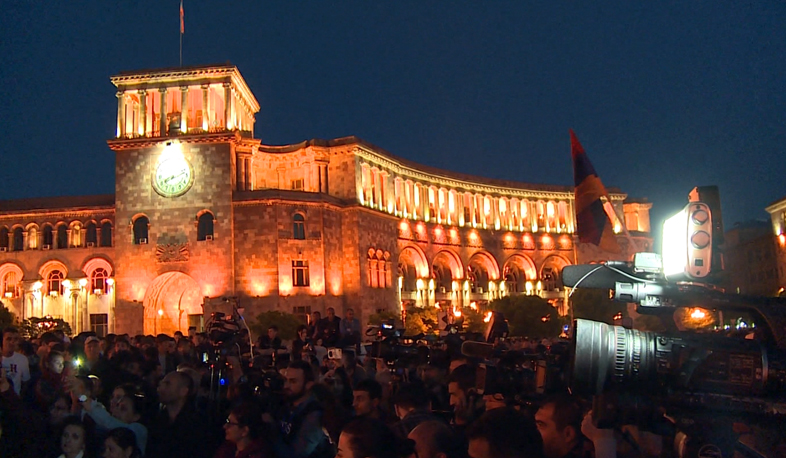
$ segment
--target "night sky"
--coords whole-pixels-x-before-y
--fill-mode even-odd
[[[185,0],[184,66],[230,62],[237,65],[261,105],[255,135],[267,144],[290,144],[313,138],[332,138],[355,135],[398,156],[443,169],[522,182],[573,185],[568,130],[574,128],[604,183],[653,202],[653,226],[685,204],[688,191],[696,185],[719,185],[726,228],[741,220],[767,218],[764,206],[786,195],[783,160],[786,141],[786,1],[571,2],[485,1],[203,1]],[[178,66],[179,0],[106,1],[6,0],[0,20],[0,199],[114,192],[114,156],[105,143],[115,133],[117,101],[109,77],[121,71]]]

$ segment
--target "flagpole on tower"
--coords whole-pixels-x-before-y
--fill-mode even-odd
[[[184,29],[184,15],[183,0],[180,0],[180,7],[179,11],[180,17],[180,50],[179,48],[180,54],[179,52],[180,58],[180,67],[182,67],[182,48]]]

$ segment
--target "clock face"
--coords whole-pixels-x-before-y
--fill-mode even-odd
[[[172,157],[159,162],[153,176],[153,186],[156,191],[163,196],[168,197],[173,197],[181,195],[188,191],[193,182],[193,171],[189,162],[184,157]]]

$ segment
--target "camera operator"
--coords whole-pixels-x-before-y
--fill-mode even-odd
[[[282,458],[309,458],[334,457],[334,447],[330,438],[325,432],[322,419],[324,408],[308,391],[316,380],[313,369],[309,364],[303,361],[292,361],[287,368],[280,371],[284,379],[283,394],[287,402],[286,410],[280,413],[277,419],[279,426],[278,430],[280,434],[274,439],[274,448],[276,456]]]
[[[535,415],[535,421],[543,441],[543,449],[545,458],[577,458],[590,456],[588,445],[582,433],[582,426],[583,410],[577,400],[568,394],[560,394],[549,398],[537,411]]]
[[[470,458],[543,458],[542,440],[534,421],[523,413],[513,408],[508,407],[496,409],[485,413],[468,428],[467,433],[469,443],[468,452]]]

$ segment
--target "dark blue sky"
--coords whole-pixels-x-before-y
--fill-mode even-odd
[[[255,135],[268,144],[287,144],[309,139],[356,135],[397,155],[425,164],[466,173],[535,183],[572,184],[568,129],[575,129],[604,183],[653,202],[653,224],[682,207],[693,185],[720,185],[726,228],[740,220],[767,217],[764,206],[786,195],[783,160],[786,141],[786,3],[782,1],[567,2],[479,1],[253,1],[185,0],[184,65],[231,62],[237,65],[261,104]],[[108,77],[120,71],[178,65],[178,0],[105,1],[101,0],[70,2],[10,0],[3,2],[0,34],[0,199],[42,196],[109,193],[114,192],[114,156],[104,142],[115,133],[116,97]]]

